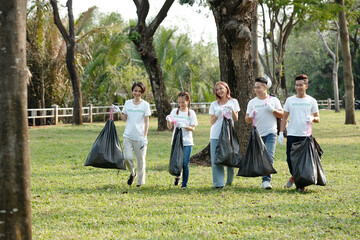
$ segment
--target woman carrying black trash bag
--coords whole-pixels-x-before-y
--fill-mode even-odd
[[[122,111],[118,111],[122,120],[126,122],[125,130],[123,134],[124,140],[123,145],[124,149],[124,153],[125,163],[127,167],[130,171],[130,175],[127,184],[132,186],[134,179],[137,175],[135,171],[135,167],[133,159],[134,152],[137,160],[138,175],[137,188],[146,183],[145,182],[145,172],[146,164],[145,160],[147,147],[147,138],[149,123],[149,117],[151,114],[149,103],[141,98],[144,93],[146,89],[145,85],[141,82],[134,82],[132,87],[133,99],[126,101]]]
[[[189,167],[190,157],[194,143],[193,140],[192,133],[195,129],[198,124],[196,113],[190,109],[190,96],[188,92],[180,92],[178,95],[178,108],[172,110],[170,114],[166,118],[167,122],[167,126],[170,130],[175,126],[173,134],[174,139],[175,128],[181,128],[182,132],[183,139],[183,147],[184,157],[182,169],[183,169],[182,174],[182,189],[185,190],[187,189],[188,180],[189,176]],[[175,178],[174,185],[176,186],[179,184],[181,176]]]
[[[269,82],[264,78],[260,77],[255,79],[254,90],[256,97],[250,100],[248,104],[245,119],[246,123],[251,123],[255,114],[255,118],[254,125],[259,133],[265,145],[265,147],[270,157],[271,163],[273,165],[276,144],[277,132],[277,118],[282,118],[284,112],[282,108],[281,104],[278,98],[271,96],[267,94],[267,88],[271,86],[271,82]],[[272,189],[271,182],[271,176],[262,176],[262,187],[268,190]]]
[[[291,174],[293,177],[293,173],[290,154],[292,145],[297,142],[304,141],[307,135],[307,131],[309,131],[311,137],[311,125],[308,130],[308,126],[310,122],[320,123],[319,111],[318,107],[317,102],[314,98],[306,94],[308,86],[309,79],[305,74],[301,74],[295,77],[295,85],[296,95],[288,98],[285,103],[284,108],[284,114],[281,123],[281,127],[278,140],[281,145],[283,144],[284,140],[283,132],[284,132],[289,114],[290,116],[290,120],[287,129],[287,150],[286,148],[288,166]],[[285,186],[286,188],[290,188],[294,186],[294,178],[291,176]],[[305,187],[300,187],[296,189],[301,192],[306,191]]]
[[[212,171],[213,185],[216,188],[225,188],[225,183],[224,179],[225,177],[225,173],[224,166],[215,164],[215,153],[218,143],[222,125],[224,120],[225,115],[232,120],[232,123],[238,121],[238,113],[240,109],[238,101],[230,96],[230,90],[227,83],[220,81],[215,84],[214,91],[217,100],[211,103],[209,111],[210,117],[211,128],[210,135],[210,150]],[[234,177],[234,168],[226,166],[227,170],[227,176],[226,185],[231,185]]]

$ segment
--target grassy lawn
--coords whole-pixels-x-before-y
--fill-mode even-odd
[[[321,123],[313,125],[313,135],[324,150],[322,162],[328,183],[326,187],[310,186],[307,193],[299,193],[292,189],[284,189],[284,185],[289,176],[284,146],[277,145],[274,167],[278,172],[272,179],[273,190],[268,191],[261,189],[261,178],[251,178],[235,177],[233,185],[221,190],[212,189],[211,167],[190,166],[190,177],[187,191],[173,185],[174,178],[168,173],[168,165],[171,141],[171,132],[156,132],[157,122],[155,118],[151,118],[147,159],[146,184],[140,188],[126,185],[129,172],[88,167],[83,166],[93,143],[103,127],[104,123],[85,124],[81,126],[63,125],[30,129],[31,145],[31,193],[33,221],[33,239],[358,239],[360,235],[360,125],[360,111],[356,112],[357,126],[344,126],[345,113],[320,111]],[[210,124],[208,115],[198,115],[199,125],[194,133],[195,144],[193,154],[202,149],[209,141]],[[121,140],[125,124],[116,120],[117,131]]]

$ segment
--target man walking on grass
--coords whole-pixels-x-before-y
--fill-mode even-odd
[[[287,129],[287,147],[286,151],[287,157],[287,161],[288,165],[291,175],[293,175],[290,156],[291,148],[293,143],[302,141],[306,139],[307,131],[311,135],[311,122],[320,123],[319,111],[318,107],[317,102],[314,98],[306,94],[306,91],[308,87],[308,78],[304,73],[295,77],[295,85],[296,95],[292,96],[287,99],[284,106],[284,114],[281,122],[281,126],[278,140],[281,146],[284,141],[284,137],[283,133],[285,129],[288,118],[290,114],[290,120]],[[286,188],[290,188],[294,186],[294,178],[291,176],[285,186]],[[301,192],[306,191],[305,187],[300,187],[296,189]]]
[[[271,160],[272,165],[274,158],[276,144],[277,130],[277,118],[282,118],[284,112],[282,108],[281,104],[278,98],[267,95],[268,80],[264,78],[260,77],[255,79],[254,92],[256,93],[256,97],[250,100],[248,104],[245,119],[245,121],[250,124],[255,116],[254,126],[255,125],[264,143]],[[273,188],[270,183],[271,179],[271,176],[262,176],[262,188],[269,190]]]

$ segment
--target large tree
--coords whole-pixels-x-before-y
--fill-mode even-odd
[[[57,4],[57,0],[50,0],[52,7],[53,7],[54,21],[59,30],[63,37],[66,43],[66,63],[72,84],[73,90],[73,123],[77,125],[81,125],[83,121],[82,118],[82,98],[80,81],[78,75],[76,68],[75,61],[75,50],[76,52],[75,43],[76,43],[75,38],[74,18],[73,14],[72,5],[72,0],[68,0],[66,4],[68,12],[69,33],[65,28],[60,18]]]
[[[32,239],[31,222],[32,222],[30,200],[30,166],[29,139],[27,123],[27,86],[26,49],[26,1],[20,0],[0,0],[0,80],[0,112],[2,113],[0,119],[0,239]]]
[[[146,20],[149,11],[150,5],[148,0],[133,0],[136,6],[138,19],[137,20],[137,25],[131,28],[129,35],[133,43],[143,62],[149,77],[154,98],[158,119],[158,131],[163,131],[167,129],[166,124],[166,115],[169,114],[172,108],[166,91],[163,74],[153,44],[153,38],[156,31],[164,19],[167,15],[168,11],[175,0],[166,0],[155,18],[148,24],[146,24]]]
[[[354,93],[354,81],[352,71],[352,60],[350,52],[349,37],[345,13],[343,9],[339,13],[338,17],[339,19],[340,38],[341,44],[343,63],[344,84],[345,86],[345,94],[344,98],[345,102],[345,107],[346,115],[345,124],[356,124],[355,116]],[[341,7],[344,7],[344,0],[335,0]]]

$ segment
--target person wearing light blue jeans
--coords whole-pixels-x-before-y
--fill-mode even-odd
[[[267,87],[271,85],[269,81],[261,77],[256,79],[255,78],[254,90],[256,97],[250,100],[248,104],[245,119],[246,123],[251,123],[255,126],[265,145],[265,147],[270,157],[271,163],[273,166],[277,135],[277,118],[281,118],[284,113],[280,102],[278,98],[271,96],[267,94]],[[271,179],[271,175],[267,176],[262,176],[262,188],[269,190],[273,188],[270,183]]]
[[[194,143],[193,140],[192,133],[195,129],[195,126],[198,125],[196,114],[190,107],[190,94],[187,92],[180,92],[178,95],[178,108],[172,110],[170,114],[166,117],[167,123],[167,127],[170,129],[174,128],[173,135],[173,139],[175,132],[175,128],[181,128],[182,132],[183,139],[183,146],[184,156],[182,178],[182,189],[186,191],[189,177],[189,167],[190,157]],[[176,187],[179,183],[181,176],[175,178],[174,184]]]
[[[232,124],[238,121],[238,113],[240,109],[238,101],[230,96],[230,90],[227,83],[221,81],[215,84],[214,90],[217,100],[211,103],[209,111],[210,117],[211,128],[210,133],[210,150],[212,171],[213,185],[216,188],[221,188],[225,187],[225,180],[224,182],[225,174],[224,165],[220,165],[214,164],[215,160],[215,153],[218,143],[222,125],[225,117],[231,119]],[[226,185],[231,185],[234,177],[234,167],[227,167],[227,176]]]

